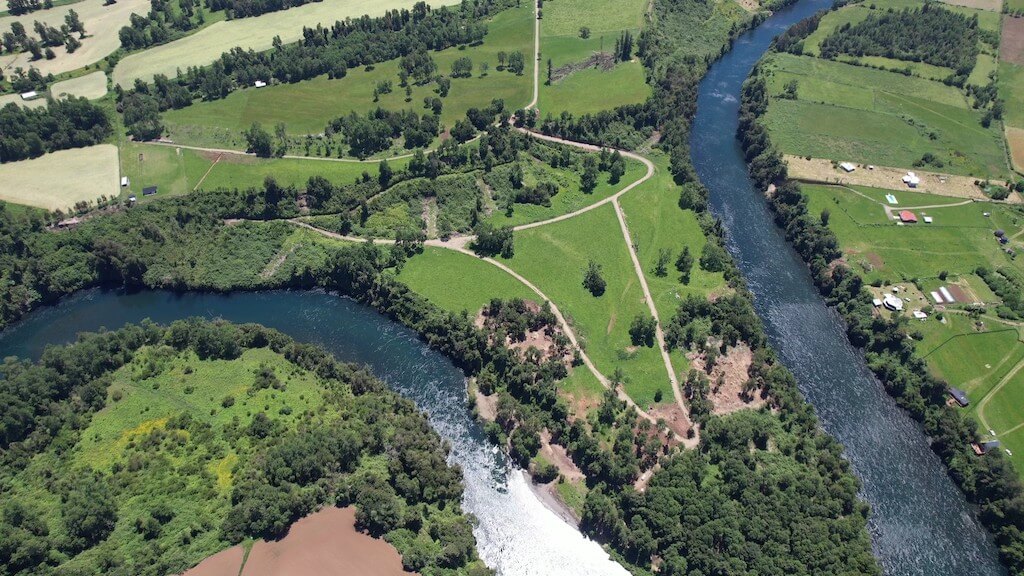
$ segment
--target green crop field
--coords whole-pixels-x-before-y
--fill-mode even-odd
[[[398,61],[392,60],[374,66],[372,70],[351,69],[345,78],[331,80],[324,76],[292,84],[277,84],[260,89],[250,88],[235,91],[223,100],[200,102],[179,110],[169,111],[164,115],[170,138],[179,142],[203,146],[244,148],[246,143],[240,132],[258,121],[269,129],[280,122],[285,124],[290,135],[322,134],[329,121],[352,112],[363,113],[378,108],[423,112],[423,98],[436,96],[434,83],[413,87],[411,101],[407,103],[404,89],[399,88]],[[519,51],[528,54],[532,52],[533,15],[530,6],[525,5],[497,14],[488,25],[488,34],[483,44],[460,50],[455,48],[431,53],[440,74],[448,74],[454,61],[461,57],[470,57],[474,65],[474,77],[453,79],[449,96],[443,99],[442,124],[449,127],[472,107],[485,108],[495,98],[503,99],[510,110],[525,106],[531,98],[533,58],[526,58],[527,69],[521,77],[498,69],[497,53]],[[375,103],[373,93],[378,82],[391,80],[395,87],[393,93],[381,95]],[[486,62],[491,70],[481,78],[481,66]]]
[[[836,233],[847,260],[861,272],[868,281],[935,277],[943,270],[955,275],[971,273],[979,266],[995,267],[1009,265],[1020,267],[1019,263],[1003,253],[993,235],[993,230],[1002,225],[1009,235],[1019,232],[1024,224],[1024,212],[1017,206],[972,202],[960,205],[914,210],[919,216],[926,214],[934,218],[934,223],[899,227],[887,219],[882,205],[838,186],[804,185],[803,189],[809,198],[809,212],[817,216],[826,208],[830,213],[829,227]],[[947,197],[937,202],[938,197],[922,194],[916,199],[905,194],[899,197],[901,202],[897,209],[911,209],[915,206],[933,205],[951,202]],[[858,191],[878,195],[886,192],[854,187]],[[990,212],[992,216],[986,219],[983,212]]]
[[[426,247],[423,253],[415,256],[406,262],[397,278],[413,290],[443,308],[456,313],[466,311],[475,316],[493,298],[507,299],[518,298],[536,302],[540,299],[534,292],[503,270],[474,257],[440,248]]]
[[[641,347],[634,350],[627,330],[635,316],[646,311],[642,291],[635,273],[612,206],[605,205],[570,220],[515,233],[515,256],[506,263],[533,283],[556,303],[575,328],[583,346],[602,373],[610,376],[617,367],[625,374],[625,389],[640,406],[653,403],[654,394],[659,388],[670,402],[672,397],[660,352],[654,348]],[[599,297],[593,296],[582,284],[584,273],[591,259],[602,266],[602,275],[607,283],[606,293]]]

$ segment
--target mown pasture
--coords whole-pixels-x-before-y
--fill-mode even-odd
[[[816,217],[826,209],[829,213],[829,227],[835,232],[847,261],[859,271],[867,281],[894,281],[936,277],[944,271],[950,274],[970,274],[980,266],[992,268],[1008,265],[1020,268],[1022,264],[1005,254],[993,235],[994,230],[1001,228],[1011,237],[1024,229],[1024,211],[1018,206],[979,202],[952,203],[949,198],[920,194],[918,198],[902,196],[899,205],[891,207],[896,211],[911,210],[920,218],[925,214],[934,218],[934,223],[901,226],[888,219],[881,201],[870,200],[844,187],[805,184],[803,188],[808,198],[809,212]],[[889,192],[852,187],[858,192],[885,196]],[[916,206],[936,206],[921,209]]]
[[[959,91],[936,82],[852,65],[784,54],[771,56],[768,66],[772,99],[765,120],[775,142],[785,154],[911,168],[927,154],[932,154],[942,165],[933,163],[921,169],[982,178],[1005,178],[1009,172],[998,122],[987,128],[981,125],[982,113],[971,108]],[[796,80],[798,97],[794,100],[782,98],[785,84]]]
[[[399,65],[397,59],[378,64],[369,69],[350,69],[345,78],[331,80],[325,76],[290,84],[275,84],[261,89],[249,88],[235,91],[222,100],[199,102],[179,110],[168,111],[164,116],[169,136],[176,141],[195,145],[244,149],[246,145],[241,133],[257,121],[270,130],[278,123],[284,123],[290,135],[322,134],[330,120],[353,113],[362,114],[378,108],[424,112],[424,98],[437,96],[435,84],[414,85],[408,102],[404,89],[399,86]],[[488,34],[482,44],[461,49],[456,48],[430,53],[441,75],[448,75],[455,59],[469,57],[474,65],[472,78],[453,78],[449,95],[442,99],[441,124],[450,128],[470,107],[485,108],[495,99],[503,99],[509,110],[527,105],[532,95],[532,58],[526,57],[526,71],[520,76],[499,69],[498,53],[532,53],[533,11],[525,4],[497,14],[488,25]],[[374,97],[375,87],[387,80],[393,84],[393,92]],[[484,63],[490,70],[482,77]]]
[[[118,169],[118,148],[110,144],[101,144],[95,146],[58,151],[32,159],[0,164],[0,200],[51,210],[67,210],[82,201],[94,201],[103,195],[113,199],[119,195]]]
[[[541,53],[542,79],[546,79],[548,60],[555,72],[553,82],[541,86],[539,108],[542,116],[550,115],[558,116],[565,112],[576,114],[594,113],[627,104],[642,103],[650,96],[650,88],[646,83],[644,67],[636,60],[616,63],[609,69],[587,64],[595,54],[604,53],[611,57],[616,42],[623,33],[628,32],[636,38],[643,24],[647,3],[641,0],[616,1],[553,0],[544,5],[541,23]],[[587,38],[583,38],[582,29],[587,29]]]
[[[38,68],[42,74],[59,74],[76,70],[97,63],[120,48],[119,29],[128,24],[133,13],[144,14],[150,5],[146,0],[123,0],[107,5],[105,0],[83,0],[74,4],[66,4],[18,16],[0,17],[0,31],[9,31],[12,22],[18,21],[33,35],[33,23],[38,20],[59,29],[65,23],[64,18],[72,8],[78,13],[86,32],[86,38],[81,40],[81,47],[69,54],[64,46],[54,47],[55,59],[30,61],[31,53],[5,54],[0,57],[0,68],[10,70],[20,67],[26,70],[31,66]]]
[[[409,259],[403,266],[396,278],[443,309],[456,313],[465,311],[474,316],[493,299],[506,299],[518,298],[537,302],[541,299],[530,289],[506,272],[493,265],[471,256],[450,250],[427,246],[423,252]]]
[[[137,79],[150,80],[156,73],[174,77],[178,69],[210,64],[223,53],[235,47],[246,49],[263,50],[271,48],[274,36],[278,36],[285,43],[301,39],[303,27],[314,27],[318,24],[329,26],[336,21],[364,15],[379,16],[389,10],[413,7],[415,2],[411,0],[325,0],[282,11],[268,13],[256,17],[217,22],[190,36],[125,57],[115,67],[112,79],[126,89]],[[453,0],[441,0],[430,3],[435,7],[458,3]]]
[[[102,98],[107,92],[107,75],[103,72],[98,70],[94,72],[54,83],[50,88],[50,94],[55,98],[61,98],[70,96],[79,97],[83,97],[92,100]]]

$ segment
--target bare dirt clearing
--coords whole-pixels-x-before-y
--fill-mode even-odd
[[[1003,20],[1000,44],[1000,52],[999,56],[1002,61],[1020,65],[1024,65],[1024,17],[1011,17],[1007,16]]]
[[[913,170],[922,180],[916,189],[910,189],[902,180],[908,169],[879,166],[869,169],[865,166],[858,166],[854,172],[848,173],[837,167],[832,167],[832,161],[827,159],[808,159],[786,154],[785,159],[789,168],[789,175],[795,179],[819,183],[850,185],[857,185],[894,190],[919,192],[954,197],[984,200],[990,200],[974,183],[974,178]],[[1010,197],[1010,202],[1021,202],[1020,198]]]
[[[173,77],[178,69],[210,64],[225,52],[236,46],[259,51],[271,48],[274,36],[278,36],[286,43],[301,39],[303,27],[315,27],[318,23],[329,26],[336,21],[364,15],[379,16],[392,9],[412,8],[414,0],[323,0],[283,11],[269,13],[256,17],[217,22],[190,36],[128,56],[119,62],[113,73],[114,82],[126,88],[136,79],[150,80],[155,74],[164,74]],[[433,7],[456,4],[457,0],[442,0],[429,3]]]
[[[60,151],[32,159],[0,164],[0,200],[43,208],[49,210],[67,210],[77,202],[94,200],[102,195],[115,198],[120,193],[119,178],[118,148],[108,143],[89,147]]]
[[[276,542],[259,541],[254,545],[245,563],[241,576],[307,576],[317,574],[342,574],[366,576],[402,576],[410,574],[403,569],[400,556],[392,546],[383,540],[376,539],[355,530],[355,508],[332,508],[324,509],[293,524],[287,536]]]
[[[87,36],[81,42],[81,46],[73,54],[68,54],[63,46],[53,48],[57,56],[51,60],[30,61],[31,54],[25,53],[0,56],[0,68],[10,71],[19,66],[27,70],[31,66],[37,67],[43,74],[68,72],[98,62],[120,47],[119,29],[128,24],[132,13],[145,14],[149,9],[149,2],[145,0],[118,0],[115,4],[104,6],[104,0],[84,0],[78,3],[35,12],[21,16],[0,18],[0,30],[9,30],[12,22],[19,20],[32,35],[33,22],[37,20],[60,28],[67,13],[74,8],[84,25]]]
[[[184,572],[181,576],[222,576],[229,575],[234,576],[240,573],[244,559],[244,549],[240,546],[235,546],[209,557],[196,566]]]
[[[1000,12],[1002,8],[1002,0],[942,0],[942,3],[957,6],[987,11]]]

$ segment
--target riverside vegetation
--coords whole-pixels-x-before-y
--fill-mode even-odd
[[[800,184],[788,178],[786,164],[772,140],[775,133],[766,117],[772,94],[767,64],[780,57],[778,53],[767,55],[744,85],[738,136],[744,148],[752,177],[761,189],[775,188],[767,197],[779,225],[807,263],[815,281],[828,303],[842,314],[850,342],[864,351],[869,365],[890,394],[922,425],[932,440],[932,448],[948,466],[949,474],[971,501],[979,505],[981,521],[994,535],[1004,561],[1015,574],[1024,568],[1024,517],[1018,511],[1024,499],[1024,488],[1008,457],[999,449],[977,457],[970,445],[981,440],[976,419],[948,402],[948,383],[933,374],[914,342],[926,337],[901,315],[886,316],[876,313],[872,304],[873,295],[862,274],[842,259],[851,236],[837,237],[831,215],[813,213],[808,207],[818,200],[808,198],[809,191],[824,194],[827,190]],[[1016,265],[1007,263],[996,272],[982,266],[976,272],[1001,298],[998,316],[1010,320],[1017,317],[1019,305],[1012,279],[1017,277]],[[800,50],[823,20],[821,13],[791,29],[777,40],[775,50]],[[944,280],[947,273],[938,271],[937,256],[928,256],[931,260],[920,264]],[[836,46],[845,45],[845,33],[860,34],[861,28],[849,27],[833,36]],[[891,42],[882,27],[866,35],[879,37],[865,42]],[[947,17],[966,34],[974,28],[956,17]],[[904,276],[907,283],[938,282],[938,278],[932,279]],[[908,18],[915,13],[890,13],[880,18]],[[966,344],[957,355],[961,363],[971,352]],[[1008,221],[1012,218],[1012,209],[996,205],[993,210],[1005,210]],[[880,276],[873,272],[875,287],[884,286]],[[865,188],[861,195],[880,193]],[[946,316],[960,326],[952,312]],[[1002,261],[1006,254],[999,253],[997,260]],[[990,257],[971,254],[969,258]],[[945,214],[940,207],[934,214]],[[992,236],[986,226],[984,234]]]
[[[869,508],[857,498],[858,485],[836,442],[819,429],[817,418],[769,347],[740,274],[722,246],[722,229],[707,210],[707,193],[694,176],[687,145],[700,77],[741,31],[763,19],[764,11],[747,12],[736,3],[656,0],[625,59],[643,68],[652,96],[642,103],[634,94],[616,109],[574,115],[571,99],[560,101],[565,113],[548,115],[497,100],[457,115],[449,140],[402,160],[365,164],[365,174],[336,181],[316,177],[249,187],[209,189],[91,214],[74,229],[55,231],[45,225],[61,216],[7,208],[0,214],[1,320],[5,326],[32,309],[89,286],[232,290],[325,288],[349,296],[412,328],[474,380],[480,395],[496,396],[497,412],[488,434],[540,477],[553,477],[540,452],[545,437],[564,448],[585,478],[558,490],[574,498],[584,531],[606,544],[620,561],[639,574],[879,574],[866,529]],[[484,38],[483,17],[518,9],[509,2],[467,2],[458,8],[404,12],[385,20],[368,18],[310,32],[303,41],[262,52],[231,52],[213,64],[126,88],[115,96],[126,129],[142,136],[160,134],[166,110],[201,106],[271,73],[280,83],[340,72],[397,61],[410,82],[443,88],[429,55]],[[435,114],[431,106],[426,113],[384,109],[339,120],[337,145],[369,157],[411,140]],[[746,398],[760,406],[726,414],[716,411],[710,374],[719,359],[749,350],[750,361],[737,376]],[[434,545],[426,523],[398,528],[388,539],[424,574],[462,548]],[[570,287],[557,267],[537,265],[556,242],[582,264]],[[495,262],[551,292],[551,302],[520,284],[484,285]],[[527,330],[547,333],[567,353],[562,357],[517,349]],[[254,150],[273,157],[283,139],[260,128],[249,131]],[[560,225],[512,230],[574,213],[599,202],[607,203],[574,217],[601,224],[581,231],[570,218]],[[549,136],[617,149],[586,153],[521,132],[532,129]],[[506,65],[525,73],[534,65],[531,56],[506,54]],[[445,248],[461,234],[484,260]],[[662,219],[627,199],[640,194],[667,213]],[[439,284],[466,297],[429,300]],[[651,313],[637,284],[649,281],[655,292]],[[566,344],[565,325],[587,338],[581,347]],[[411,148],[426,147],[441,130],[439,121],[425,127],[430,136]],[[673,410],[677,430],[647,410]],[[658,332],[664,334],[668,373],[659,361]],[[616,288],[632,285],[634,299],[617,301]],[[166,366],[172,375],[187,361],[175,354]],[[284,53],[309,66],[289,71]],[[598,314],[612,317],[620,309],[626,315],[598,326]],[[579,81],[598,87],[603,78],[597,73]],[[626,242],[632,226],[634,238],[645,238],[637,249]],[[639,182],[620,205],[615,194]],[[593,357],[593,371],[581,364],[583,352]],[[679,377],[680,401],[667,381]],[[581,14],[579,27],[600,28]],[[571,316],[563,326],[553,305]],[[482,307],[493,321],[475,322]],[[360,236],[394,242],[356,242]],[[615,4],[602,0],[597,15]],[[650,161],[648,180],[639,159]],[[638,270],[629,265],[636,249]],[[501,71],[512,82],[517,71]]]
[[[357,506],[357,526],[392,543],[401,552],[406,568],[425,574],[488,574],[476,556],[471,523],[460,511],[462,486],[458,470],[445,465],[445,450],[422,414],[362,369],[339,363],[321,350],[259,326],[183,320],[166,327],[145,323],[111,332],[82,335],[73,345],[49,348],[38,362],[7,359],[0,394],[7,408],[0,424],[0,489],[4,502],[0,524],[0,562],[5,574],[175,574],[231,544],[253,538],[275,538],[284,535],[293,522],[323,506]]]

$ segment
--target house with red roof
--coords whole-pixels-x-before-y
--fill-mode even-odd
[[[918,223],[918,218],[914,213],[910,211],[904,210],[899,213],[900,220],[904,223]]]

